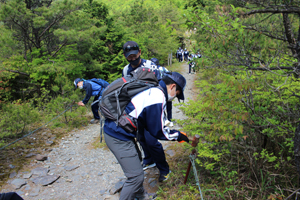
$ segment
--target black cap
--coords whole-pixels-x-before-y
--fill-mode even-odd
[[[126,42],[123,46],[123,52],[126,58],[130,55],[134,54],[138,54],[139,52],[139,47],[137,43],[133,41],[130,41]]]
[[[167,76],[177,83],[181,89],[181,93],[177,96],[178,99],[183,100],[184,100],[184,91],[186,84],[186,80],[180,73],[176,72],[172,72],[164,74]]]

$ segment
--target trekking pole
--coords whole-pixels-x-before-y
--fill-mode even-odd
[[[100,143],[102,143],[103,131],[103,122],[104,120],[101,114],[100,119]]]
[[[199,135],[195,135],[192,142],[191,146],[194,147],[192,151],[191,156],[196,154],[196,150],[195,148],[199,142],[200,135],[199,137]],[[184,184],[186,184],[188,176],[189,176],[190,169],[192,164],[190,160],[187,170],[186,175],[184,180]]]

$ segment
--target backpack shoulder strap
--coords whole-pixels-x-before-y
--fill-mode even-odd
[[[127,64],[123,69],[123,76],[126,76],[128,71],[129,64]]]

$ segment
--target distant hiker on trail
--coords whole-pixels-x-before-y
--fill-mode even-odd
[[[182,62],[183,58],[183,50],[181,48],[180,46],[176,53],[176,57],[177,57],[179,62]]]
[[[139,151],[135,139],[146,137],[144,129],[148,131],[150,135],[158,139],[176,141],[182,142],[183,141],[189,142],[188,137],[183,133],[177,130],[170,130],[168,127],[164,126],[166,118],[164,113],[167,101],[171,101],[176,97],[179,99],[184,100],[184,94],[183,94],[186,83],[186,79],[180,74],[176,72],[170,72],[163,77],[162,80],[164,84],[161,84],[162,88],[155,87],[151,87],[139,93],[132,98],[130,103],[127,106],[125,110],[130,116],[137,120],[138,124],[138,133],[134,132],[129,133],[119,126],[117,126],[115,122],[107,118],[104,125],[104,136],[107,145],[118,161],[122,168],[127,178],[120,193],[120,200],[144,199],[148,196],[143,186],[144,177],[144,173],[139,156]],[[171,172],[169,171],[165,174],[160,174],[159,180],[166,180]],[[124,55],[127,57],[136,50],[132,51],[128,48],[124,50]]]
[[[202,56],[199,51],[198,51],[196,55],[197,55],[197,58],[201,58]]]
[[[189,53],[185,47],[184,54],[184,59],[187,63],[188,61],[188,59]]]
[[[188,58],[189,60],[188,64],[189,62],[189,73],[187,74],[191,74],[191,70],[193,70],[195,74],[195,65],[194,58],[192,54],[190,54]]]
[[[93,113],[94,119],[91,120],[90,123],[95,124],[100,122],[100,117],[98,112],[99,108],[99,100],[101,99],[102,93],[105,87],[109,85],[109,83],[104,80],[94,78],[89,80],[85,80],[81,78],[76,78],[74,82],[75,88],[76,90],[78,86],[79,89],[83,89],[86,91],[86,95],[84,99],[76,104],[80,105],[78,106],[85,106],[88,102],[91,96],[94,96],[94,100],[92,104],[91,103],[91,108]]]

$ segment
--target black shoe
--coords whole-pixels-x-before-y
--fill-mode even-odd
[[[168,180],[168,179],[170,175],[171,171],[170,170],[168,174],[160,174],[159,178],[159,182],[163,182],[167,180]]]
[[[156,166],[156,163],[152,163],[148,164],[143,164],[142,166],[144,171],[145,170]]]

